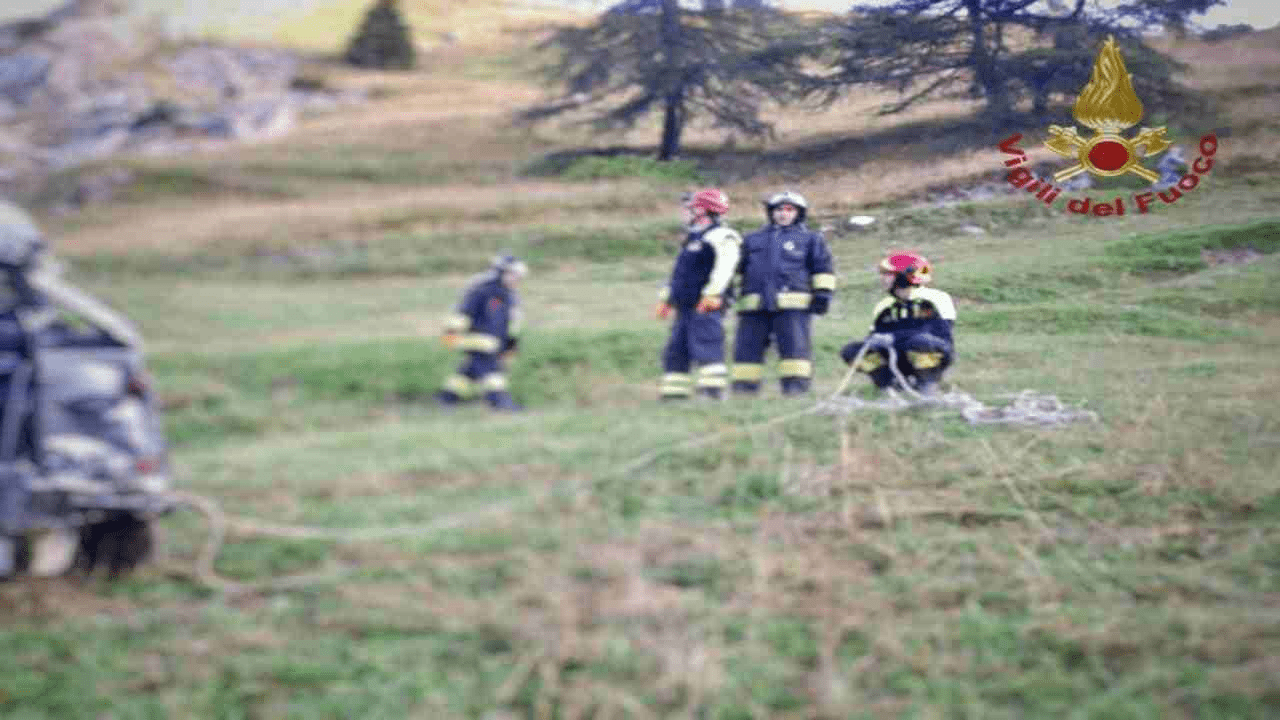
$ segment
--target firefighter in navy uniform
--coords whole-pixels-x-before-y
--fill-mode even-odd
[[[745,237],[738,272],[740,296],[738,303],[739,320],[735,339],[732,384],[734,393],[758,393],[762,381],[764,356],[771,339],[777,342],[779,358],[778,372],[783,395],[808,392],[812,375],[810,329],[812,315],[823,315],[828,311],[836,280],[832,256],[822,236],[803,225],[808,208],[805,199],[797,193],[786,191],[771,196],[765,202],[767,225]]]
[[[478,277],[468,288],[456,312],[448,321],[443,339],[447,347],[465,352],[467,356],[456,373],[447,378],[437,397],[443,404],[452,405],[481,395],[493,409],[515,411],[522,410],[509,393],[504,367],[517,348],[521,322],[521,314],[515,289],[520,279],[527,274],[526,264],[509,255],[496,257],[489,270]]]
[[[670,337],[663,354],[663,378],[660,394],[663,400],[687,399],[694,393],[716,399],[721,398],[728,383],[724,354],[724,336],[723,322],[728,290],[738,263],[741,238],[735,231],[721,224],[720,218],[730,209],[727,195],[718,189],[704,189],[693,194],[684,205],[687,236],[675,263],[668,285],[662,289],[655,314],[658,319],[666,319],[674,310],[675,316]],[[696,382],[689,372],[695,361],[698,365]]]
[[[883,283],[889,295],[878,303],[873,310],[871,335],[882,333],[891,336],[899,371],[922,395],[934,391],[944,372],[952,364],[954,357],[953,329],[956,313],[952,298],[946,292],[925,286],[932,280],[930,264],[927,259],[917,253],[894,253],[885,258],[879,267]],[[867,373],[878,388],[884,389],[893,386],[896,378],[888,364],[888,352],[878,348],[867,351],[856,370]],[[850,364],[870,337],[865,340],[852,342],[842,348],[841,355],[846,364]]]

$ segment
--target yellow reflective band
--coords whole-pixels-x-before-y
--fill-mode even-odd
[[[664,287],[659,290],[658,297],[659,301],[665,302],[669,299],[670,295],[670,287]]]
[[[778,367],[779,375],[785,377],[809,377],[812,372],[812,366],[811,361],[802,359],[785,359],[780,361]]]
[[[763,365],[755,363],[734,363],[732,367],[731,374],[732,379],[742,381],[759,381],[763,376]]]
[[[865,354],[856,367],[856,370],[863,372],[868,373],[886,364],[884,356],[878,352],[870,352]]]
[[[453,314],[448,317],[446,321],[445,328],[450,331],[458,333],[464,332],[470,328],[471,321],[468,316],[461,314]]]
[[[758,293],[744,295],[738,303],[738,310],[744,312],[748,312],[758,310],[762,304],[762,298]]]
[[[492,335],[477,333],[468,333],[462,337],[458,345],[459,350],[486,353],[497,353],[501,344],[498,338]]]
[[[909,361],[914,368],[918,370],[929,369],[937,367],[941,365],[944,355],[939,352],[924,352],[910,351],[907,353]]]
[[[668,373],[663,376],[662,381],[665,384],[684,384],[692,382],[692,378],[689,374],[683,373]]]
[[[814,290],[827,290],[834,291],[836,287],[836,275],[829,273],[818,273],[811,276],[811,282]]]
[[[472,381],[468,378],[458,373],[447,378],[444,383],[444,389],[461,396],[466,396],[472,393]]]
[[[692,393],[691,389],[687,387],[667,386],[663,386],[660,391],[662,396],[670,397],[681,396],[690,396]]]
[[[777,294],[777,304],[779,309],[784,310],[804,310],[808,309],[811,301],[811,294],[806,292],[782,292]]]
[[[728,386],[728,380],[724,377],[712,377],[700,377],[697,382],[697,386],[701,388],[724,388]]]
[[[726,365],[722,363],[718,363],[716,364],[710,364],[699,367],[699,373],[703,375],[727,375],[728,369]]]
[[[492,373],[485,376],[482,380],[483,387],[487,391],[502,391],[507,389],[507,383],[505,375],[500,373]]]

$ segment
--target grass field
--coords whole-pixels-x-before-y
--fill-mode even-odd
[[[1272,127],[1260,119],[1280,94],[1213,74],[1203,81],[1228,107],[1222,162],[1196,192],[1147,216],[1081,218],[1049,212],[1023,196],[936,208],[917,204],[929,183],[991,176],[1001,157],[993,147],[961,146],[930,164],[935,178],[885,174],[899,157],[927,158],[936,144],[899,135],[870,154],[857,138],[894,129],[861,113],[879,100],[862,95],[806,124],[792,117],[771,152],[796,151],[788,180],[810,198],[836,256],[842,285],[833,312],[815,321],[816,398],[832,392],[844,374],[835,351],[862,333],[879,289],[871,268],[886,248],[912,246],[935,258],[937,284],[958,299],[958,360],[949,382],[988,402],[1030,387],[1098,412],[1102,421],[1048,430],[975,428],[948,411],[821,416],[762,426],[815,400],[777,397],[673,407],[654,402],[664,328],[648,314],[679,237],[672,205],[694,176],[631,166],[619,177],[529,174],[547,154],[588,144],[586,135],[509,126],[506,111],[540,96],[513,56],[464,44],[430,53],[422,71],[403,76],[354,75],[329,67],[333,82],[379,85],[382,99],[363,110],[309,121],[292,138],[214,155],[121,159],[139,178],[121,202],[42,220],[73,278],[134,318],[146,336],[182,488],[209,496],[238,518],[339,529],[420,525],[399,538],[296,539],[233,531],[216,565],[220,574],[246,582],[310,572],[335,573],[298,590],[225,596],[156,566],[118,584],[29,581],[0,585],[0,716],[17,719],[254,718],[931,718],[1269,718],[1280,714],[1280,218]],[[442,414],[429,397],[457,360],[435,338],[467,277],[500,247],[528,256],[534,270],[522,291],[531,327],[510,378],[528,414],[496,417],[476,407]],[[717,158],[715,135],[695,131],[690,172],[728,181],[732,225],[749,230],[760,222],[755,198],[785,179]],[[190,564],[206,535],[201,519],[185,512],[162,521],[170,562]],[[844,231],[843,217],[868,208],[881,219],[872,233]],[[864,153],[855,165],[808,151],[845,142]],[[922,108],[911,122],[958,120],[965,107]],[[687,451],[679,443],[723,430],[722,440]],[[622,142],[653,142],[651,127]]]

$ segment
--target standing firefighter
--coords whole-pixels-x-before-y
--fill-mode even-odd
[[[516,350],[520,328],[520,310],[515,290],[519,280],[528,273],[526,265],[509,254],[495,258],[489,270],[478,277],[467,290],[455,314],[449,319],[444,336],[446,346],[466,352],[466,358],[456,373],[447,378],[438,396],[442,404],[453,405],[481,394],[493,409],[517,411],[522,409],[512,398],[508,390],[504,364]]]
[[[655,316],[663,321],[675,310],[675,318],[670,337],[663,354],[664,375],[660,393],[663,400],[687,398],[692,394],[690,368],[695,361],[699,365],[696,383],[697,394],[720,399],[727,384],[727,370],[724,360],[724,340],[723,319],[727,291],[739,258],[741,238],[735,231],[720,224],[720,219],[729,209],[728,197],[719,189],[704,189],[693,194],[684,205],[687,236],[675,263],[668,285],[662,289]]]
[[[952,330],[956,316],[954,304],[949,294],[941,290],[925,287],[932,279],[930,265],[927,259],[917,253],[894,253],[885,258],[879,266],[883,284],[889,294],[876,305],[872,314],[871,336],[863,340],[850,343],[841,350],[841,357],[850,365],[868,341],[892,345],[896,353],[898,370],[908,382],[914,382],[916,391],[925,394],[933,391],[954,357]],[[886,349],[868,349],[856,369],[868,373],[877,387],[883,389],[891,387],[895,380]]]
[[[732,375],[734,392],[755,393],[759,391],[763,373],[763,360],[771,339],[776,340],[780,359],[778,369],[782,393],[791,394],[808,392],[812,374],[810,332],[811,314],[823,315],[827,312],[836,283],[832,256],[820,233],[810,230],[804,224],[807,208],[806,200],[797,193],[786,191],[771,196],[764,202],[768,224],[745,238],[739,269],[741,290]]]

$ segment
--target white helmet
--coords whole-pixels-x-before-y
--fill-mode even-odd
[[[772,221],[772,211],[778,206],[784,204],[790,204],[797,208],[797,212],[796,224],[802,223],[807,215],[807,202],[803,196],[796,192],[790,190],[786,190],[774,194],[768,197],[764,202],[767,220]]]
[[[501,254],[494,257],[491,264],[491,269],[500,273],[511,273],[517,276],[522,277],[528,273],[528,267],[524,262],[509,254]]]

